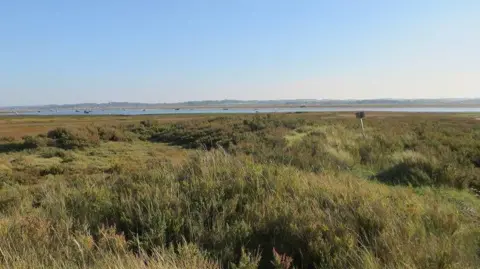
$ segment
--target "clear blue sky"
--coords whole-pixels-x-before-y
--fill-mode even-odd
[[[121,101],[144,102],[170,102],[207,99],[368,98],[480,97],[480,0],[330,0],[294,1],[278,0],[158,1],[86,0],[81,1],[51,0],[0,0],[0,106],[38,104]]]

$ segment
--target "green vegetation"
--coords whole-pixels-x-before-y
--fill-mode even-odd
[[[362,136],[357,120],[332,114],[308,114],[290,114],[206,117],[169,123],[159,122],[154,117],[135,122],[91,124],[84,127],[56,128],[43,135],[26,136],[21,140],[6,138],[0,141],[0,262],[4,268],[100,268],[423,268],[479,268],[480,262],[480,121],[466,117],[423,115],[375,117],[367,119],[366,137]]]

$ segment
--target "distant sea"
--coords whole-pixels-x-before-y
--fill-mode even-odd
[[[152,115],[175,114],[221,114],[230,113],[234,114],[261,113],[278,113],[313,112],[353,112],[357,111],[386,112],[419,112],[442,113],[456,113],[469,112],[471,113],[480,112],[480,107],[434,107],[428,106],[430,107],[302,107],[297,107],[261,108],[256,109],[248,108],[230,108],[226,109],[212,108],[201,108],[191,109],[187,108],[175,109],[119,109],[93,110],[86,114],[82,109],[78,113],[74,110],[66,110],[66,109],[54,111],[48,110],[43,110],[26,112],[10,113],[0,114],[1,115],[41,115],[45,116],[50,115]]]

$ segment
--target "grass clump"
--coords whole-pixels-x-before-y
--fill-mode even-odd
[[[105,126],[99,126],[101,127],[97,127],[99,138],[104,141],[125,142],[130,142],[134,140],[136,136],[132,133],[125,130],[121,127]]]
[[[91,146],[97,146],[100,142],[100,137],[97,129],[87,127],[83,128],[72,129],[62,128],[61,127],[55,129],[48,132],[47,137],[53,140],[53,144],[57,147],[65,149],[74,149],[78,148],[82,149]]]
[[[429,186],[434,185],[440,185],[447,182],[441,182],[441,177],[438,165],[434,159],[428,159],[419,153],[412,151],[404,151],[406,152],[397,153],[392,156],[392,166],[381,172],[375,177],[386,183],[393,184],[411,185],[417,187],[427,185]]]
[[[64,149],[84,149],[88,147],[97,146],[103,141],[113,141],[117,142],[134,141],[134,136],[130,133],[125,131],[119,127],[107,126],[91,126],[93,127],[73,128],[57,128],[48,132],[47,137],[51,139],[54,146]]]
[[[64,150],[65,149],[51,147],[47,147],[40,150],[39,155],[43,158],[52,158],[57,157],[62,158],[66,158],[68,154],[68,151]]]

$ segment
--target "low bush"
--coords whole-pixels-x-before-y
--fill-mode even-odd
[[[47,146],[49,142],[49,141],[46,137],[42,136],[26,136],[24,137],[23,138],[23,144],[25,148],[29,149],[33,149]]]
[[[8,137],[0,137],[0,142],[14,142],[16,139],[15,138],[11,136],[6,136]]]
[[[121,127],[107,126],[100,126],[102,127],[97,127],[99,136],[101,140],[105,141],[126,142],[130,142],[134,140],[134,135],[130,132],[125,130]]]
[[[68,153],[63,149],[51,147],[46,147],[40,151],[40,156],[44,158],[53,158],[55,157],[64,158],[66,157]]]
[[[55,165],[48,167],[41,170],[40,172],[40,176],[53,175],[57,175],[66,173],[65,172],[65,168],[62,166],[58,165]]]
[[[91,146],[97,146],[100,142],[100,137],[97,129],[92,127],[88,127],[71,129],[61,128],[62,127],[54,129],[48,132],[47,137],[53,140],[54,146],[65,149],[74,149],[78,148],[80,149]]]

